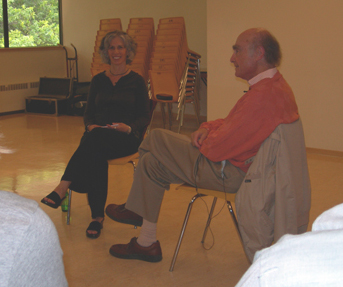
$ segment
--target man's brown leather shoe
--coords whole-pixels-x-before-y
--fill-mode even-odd
[[[105,211],[107,216],[113,220],[121,223],[130,224],[136,226],[142,226],[143,218],[137,214],[125,208],[125,202],[124,204],[118,205],[114,204],[110,204],[107,206]]]
[[[117,244],[112,246],[109,251],[111,255],[118,258],[127,259],[136,259],[145,261],[150,262],[158,262],[162,260],[162,253],[159,241],[157,241],[148,247],[144,247],[140,246],[137,242],[137,238],[134,236],[128,244]]]

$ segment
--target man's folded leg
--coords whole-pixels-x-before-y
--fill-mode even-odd
[[[116,221],[127,223],[139,216],[143,218],[143,224],[138,239],[131,239],[130,243],[113,245],[110,250],[111,254],[119,258],[138,259],[153,262],[158,262],[150,260],[162,260],[162,255],[155,257],[148,257],[159,253],[160,245],[156,238],[156,226],[165,190],[169,190],[171,183],[178,184],[188,183],[195,186],[195,180],[200,174],[205,175],[206,179],[202,177],[202,181],[209,182],[211,187],[222,187],[223,183],[223,179],[219,176],[222,168],[220,163],[214,163],[203,158],[198,149],[192,146],[189,139],[169,131],[158,130],[152,133],[142,144],[140,148],[140,159],[135,172],[133,182],[128,199],[125,205],[125,220],[118,218],[118,212],[111,212],[111,216],[116,217]],[[155,223],[154,234],[150,234],[151,230],[147,231],[148,227],[152,227]],[[232,180],[232,176],[228,176],[225,180]],[[240,181],[244,178],[239,174]],[[227,189],[231,189],[228,183]],[[227,166],[228,170],[232,168]]]
[[[160,207],[165,190],[169,188],[170,183],[173,183],[194,182],[194,169],[199,153],[198,149],[193,147],[190,143],[189,137],[161,129],[153,129],[142,143],[139,149],[140,157],[137,168],[134,174],[134,180],[127,204],[109,204],[106,209],[106,213],[108,217],[118,222],[140,226],[142,225],[142,214],[146,220],[153,222],[157,222]],[[186,175],[183,170],[177,171],[181,164],[186,172]]]

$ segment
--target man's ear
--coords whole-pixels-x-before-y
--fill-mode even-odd
[[[260,60],[264,58],[265,52],[265,48],[264,50],[263,46],[259,46],[257,47],[255,52],[256,52],[257,59]]]

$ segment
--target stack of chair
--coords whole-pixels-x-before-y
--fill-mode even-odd
[[[104,19],[100,20],[100,28],[97,32],[94,49],[91,67],[91,73],[92,77],[97,74],[106,70],[109,69],[109,65],[103,63],[100,54],[98,53],[102,38],[109,32],[117,30],[122,30],[122,28],[121,19],[115,18],[113,19]]]
[[[199,125],[199,100],[198,95],[199,91],[200,65],[200,55],[188,48],[184,17],[175,17],[171,18],[160,19],[153,46],[153,51],[151,57],[149,75],[152,100],[160,103],[164,126],[165,124],[165,115],[164,106],[168,103],[169,117],[169,128],[171,128],[172,121],[171,119],[172,103],[178,103],[178,109],[177,120],[179,120],[178,133],[183,125],[183,116],[186,103],[193,103],[196,117]]]
[[[149,62],[153,43],[155,35],[154,22],[153,18],[131,18],[128,26],[127,33],[129,35],[134,39],[137,44],[137,52],[135,57],[130,67],[131,69],[141,75],[146,81],[148,84],[148,78]]]

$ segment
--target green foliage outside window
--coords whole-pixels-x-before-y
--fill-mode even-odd
[[[28,47],[53,46],[60,44],[59,23],[59,11],[58,0],[8,0],[8,23],[9,43],[9,47]],[[0,29],[0,47],[4,47],[3,13],[2,12],[2,4],[1,2]]]

